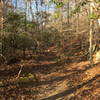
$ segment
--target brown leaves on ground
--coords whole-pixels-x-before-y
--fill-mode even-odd
[[[4,99],[5,100],[10,100],[11,97],[12,99],[13,100],[99,100],[100,98],[100,74],[99,76],[100,70],[100,64],[95,65],[94,67],[90,67],[88,61],[79,62],[67,63],[66,62],[68,61],[57,61],[51,58],[56,58],[56,55],[51,53],[52,54],[44,54],[46,53],[38,55],[44,58],[43,59],[38,57],[36,57],[40,59],[23,60],[25,61],[16,64],[8,65],[4,65],[0,66],[0,83],[2,83],[0,86],[0,97]],[[25,65],[24,66],[20,77],[27,77],[27,74],[30,73],[34,75],[35,74],[38,80],[39,81],[35,83],[33,82],[29,82],[26,84],[21,84],[17,83],[16,78],[17,75],[21,64]]]

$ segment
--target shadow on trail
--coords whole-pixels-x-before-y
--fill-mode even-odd
[[[22,68],[22,73],[28,73],[26,72],[33,73],[39,73],[46,74],[57,71],[58,70],[62,68],[63,68],[64,65],[67,64],[66,60],[62,61],[60,61],[49,64],[41,64],[33,65],[35,64],[24,65],[23,70]],[[0,76],[10,76],[18,74],[18,72],[20,69],[20,65],[12,65],[12,67],[8,69],[5,68],[4,70],[0,70]]]
[[[38,85],[48,85],[46,84],[50,85],[54,83],[55,82],[63,81],[64,80],[69,79],[69,77],[74,75],[81,74],[90,69],[95,67],[95,64],[94,67],[90,67],[89,64],[84,70],[80,70],[76,69],[72,70],[66,70],[65,72],[70,74],[62,76],[55,77],[55,78],[44,81],[40,81]]]
[[[54,63],[48,64],[36,64],[38,65],[30,64],[32,65],[28,64],[30,65],[24,65],[22,72],[22,74],[25,73],[39,73],[46,74],[50,73],[55,72],[61,69],[66,65],[67,68],[67,65],[71,64],[69,60],[67,62],[66,58],[65,60],[58,61]],[[4,68],[6,69],[4,70],[0,70],[0,76],[10,76],[18,74],[18,73],[20,69],[20,65],[11,65],[13,66],[9,69]],[[76,72],[76,71],[80,73],[82,73],[86,71],[87,70],[91,69],[92,67],[89,66],[91,65],[84,65],[87,66],[85,69],[81,70],[82,69],[78,70],[79,69],[71,70],[66,70],[66,72]],[[94,68],[97,64],[93,66]],[[15,66],[17,67],[14,67]]]
[[[83,82],[83,83],[69,89],[55,95],[42,99],[40,100],[55,100],[62,97],[66,96],[76,91],[86,85],[94,81],[100,77],[100,74],[96,76],[89,80],[85,82]]]
[[[38,55],[36,58],[32,57],[37,61],[54,61],[59,58],[56,53],[52,52],[37,52],[40,53],[36,55]]]
[[[77,73],[78,72],[73,72],[68,75],[63,76],[59,76],[55,78],[45,81],[40,81],[38,85],[40,86],[41,85],[50,85],[54,83],[56,83],[60,81],[66,80],[70,75],[73,75]]]

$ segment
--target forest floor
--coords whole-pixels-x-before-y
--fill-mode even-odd
[[[89,66],[89,62],[87,61],[77,61],[77,59],[74,61],[73,61],[66,59],[61,61],[57,61],[56,58],[56,53],[54,52],[47,52],[37,55],[39,56],[35,58],[37,59],[24,60],[21,62],[15,64],[5,65],[1,65],[0,68],[0,100],[100,100],[100,64],[96,64],[92,67]],[[21,73],[20,77],[24,78],[22,79],[24,80],[18,79],[16,78],[20,69],[21,64],[22,65],[24,66]],[[37,81],[32,81],[28,79],[27,79],[29,72],[32,77],[32,75],[34,76],[35,74],[35,80]]]

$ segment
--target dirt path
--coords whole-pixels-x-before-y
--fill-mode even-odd
[[[98,90],[95,95],[95,91],[97,90],[96,86],[97,87],[100,85],[98,81],[100,80],[100,64],[98,64],[91,68],[89,65],[89,62],[85,61],[86,62],[75,63],[71,63],[73,64],[66,65],[59,70],[57,70],[54,72],[50,74],[42,75],[41,76],[40,89],[40,93],[38,97],[40,97],[37,99],[42,100],[96,100],[100,97],[99,93],[100,93],[99,87]],[[84,91],[85,93],[86,91],[86,97],[83,97],[84,93]],[[93,89],[94,91],[91,90]],[[88,93],[89,91],[89,94],[87,94]],[[93,92],[94,94],[91,93]],[[75,98],[77,99],[74,99]],[[92,99],[93,98],[95,99]]]
[[[99,82],[100,78],[100,69],[99,67],[100,65],[98,65],[93,68],[88,68],[84,69],[85,65],[83,66],[84,65],[78,66],[81,64],[77,63],[79,64],[74,64],[77,66],[77,70],[73,69],[69,71],[68,72],[68,68],[62,69],[65,71],[58,72],[54,74],[56,75],[50,76],[44,80],[47,81],[51,76],[53,77],[53,80],[52,78],[51,80],[51,84],[49,79],[49,82],[49,83],[43,86],[41,86],[42,91],[41,94],[42,94],[41,99],[38,100],[100,100],[96,98],[100,97],[99,96],[100,90],[95,94],[97,95],[91,93],[95,91],[96,91],[96,86],[97,88],[100,84],[97,82],[94,81],[98,80]],[[74,65],[69,65],[71,66],[67,66],[67,67],[71,67]],[[54,77],[60,77],[58,78],[54,78]],[[86,97],[82,95],[86,94],[84,95],[86,95]],[[90,98],[92,97],[95,98],[95,99]],[[83,67],[81,70],[80,67]],[[96,69],[97,71],[97,72],[95,71]],[[94,90],[94,91],[92,90],[93,88]],[[86,63],[85,61],[84,63]],[[85,91],[86,93],[84,93]],[[88,93],[89,91],[89,95]],[[91,95],[93,96],[90,96]],[[72,98],[74,99],[71,99]],[[87,98],[89,99],[86,99]]]
[[[7,85],[4,87],[0,87],[0,97],[8,98],[7,97],[13,98],[12,100],[53,100],[100,100],[100,64],[98,64],[91,68],[88,61],[80,62],[74,62],[70,64],[65,61],[57,61],[51,58],[56,58],[56,55],[51,53],[52,54],[42,54],[40,55],[41,57],[36,60],[27,60],[22,63],[24,63],[24,67],[21,74],[30,73],[35,73],[39,80],[38,85],[37,83],[34,87],[33,83],[21,86],[14,84],[12,84],[19,70],[20,64],[8,65],[4,66],[0,66],[0,72],[1,78],[0,76],[0,81],[3,81],[4,85],[5,84]],[[32,91],[34,91],[34,89],[38,90],[39,91],[34,94]],[[44,59],[41,59],[42,56]],[[6,100],[10,100],[8,99],[3,99]],[[31,89],[31,93],[30,91]],[[47,58],[49,59],[46,59]]]

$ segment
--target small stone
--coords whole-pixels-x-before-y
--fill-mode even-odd
[[[3,87],[4,86],[3,82],[0,82],[0,87]]]

